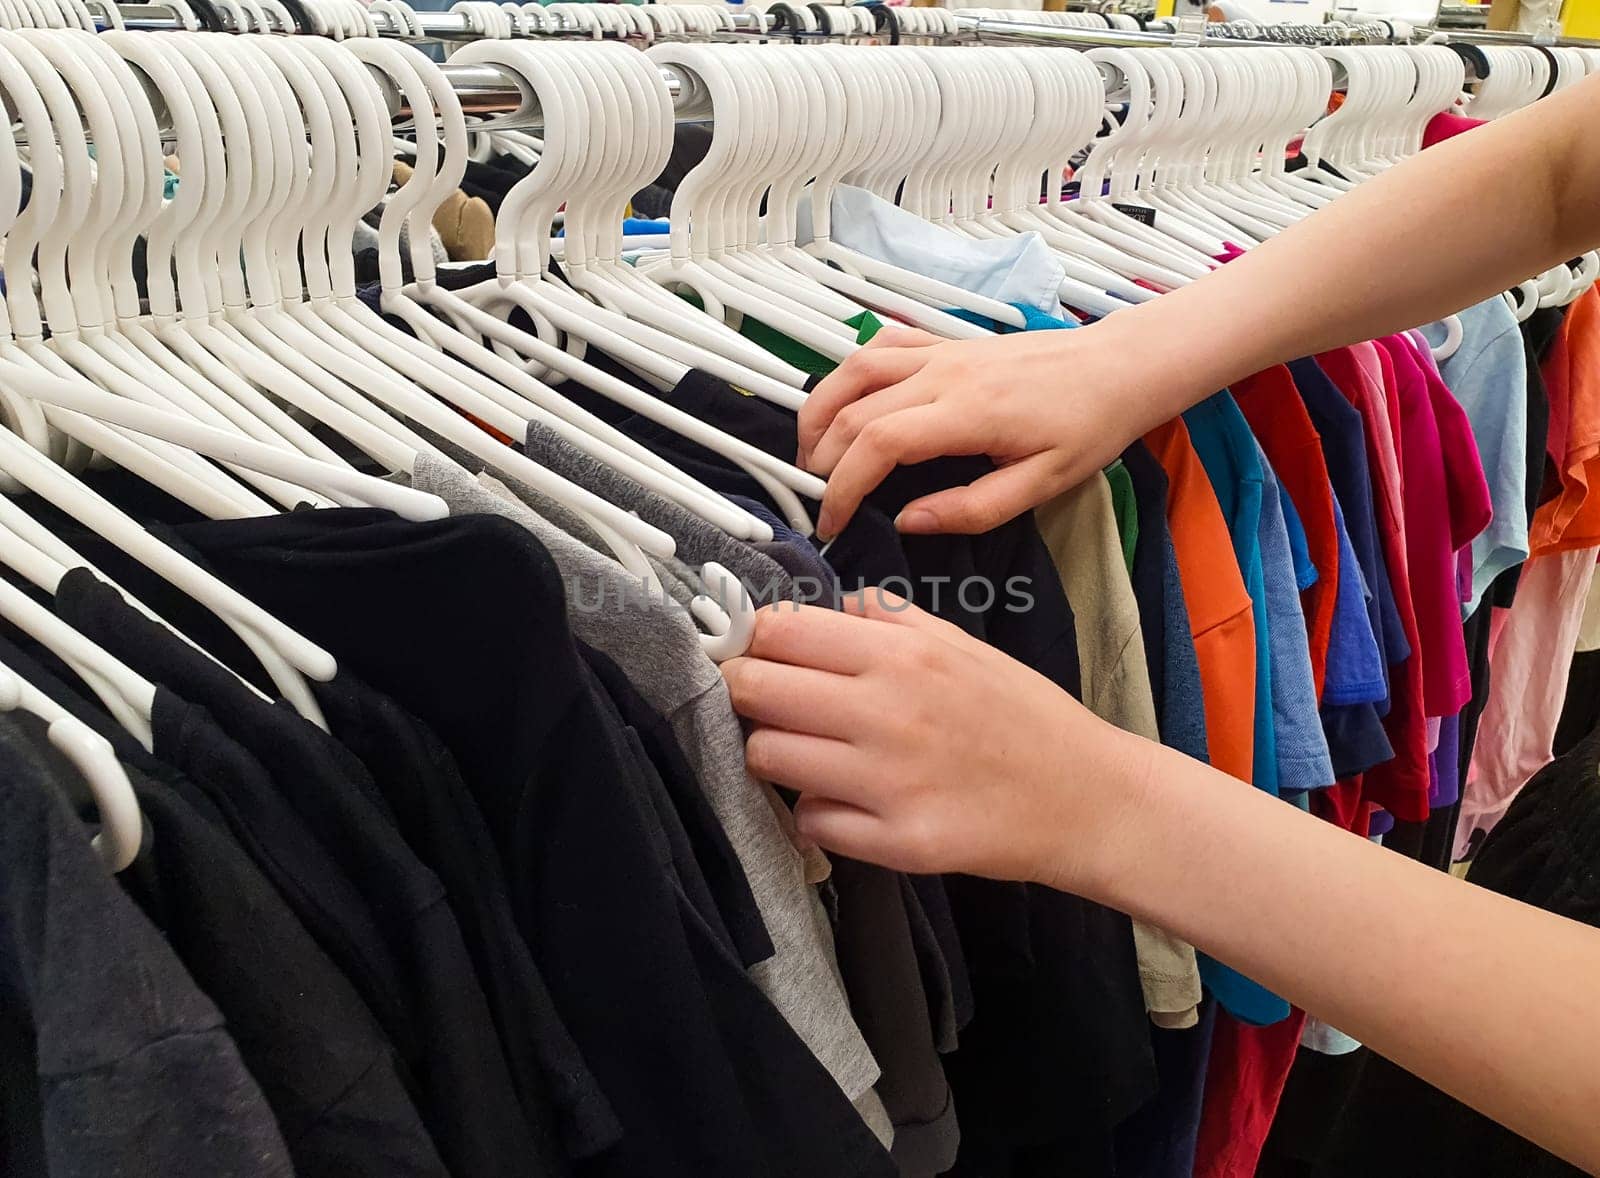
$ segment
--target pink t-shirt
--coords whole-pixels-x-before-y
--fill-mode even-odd
[[[1396,756],[1365,774],[1361,796],[1380,805],[1404,821],[1420,821],[1427,818],[1430,783],[1423,694],[1421,649],[1407,559],[1407,529],[1401,473],[1402,438],[1398,429],[1399,416],[1393,368],[1385,348],[1370,344],[1323,353],[1317,358],[1335,384],[1361,415],[1374,498],[1375,517],[1388,578],[1410,656],[1390,671],[1390,709],[1383,722]]]
[[[1571,662],[1595,570],[1597,549],[1589,548],[1532,557],[1522,567],[1515,599],[1492,646],[1489,696],[1481,720],[1461,804],[1454,855],[1458,861],[1470,858],[1528,780],[1552,759],[1554,738],[1567,690]]]
[[[1410,594],[1421,643],[1424,715],[1434,717],[1455,715],[1471,697],[1471,681],[1460,618],[1455,552],[1486,526],[1489,516],[1489,495],[1474,441],[1458,405],[1451,413],[1452,396],[1406,336],[1392,336],[1380,342],[1392,362],[1401,422],[1401,470]]]
[[[1407,333],[1415,346],[1415,354],[1427,380],[1430,401],[1438,428],[1445,467],[1446,482],[1451,506],[1451,540],[1455,547],[1455,571],[1458,605],[1470,601],[1470,548],[1473,541],[1488,526],[1493,514],[1493,504],[1481,455],[1466,412],[1444,382],[1426,339],[1420,332]]]

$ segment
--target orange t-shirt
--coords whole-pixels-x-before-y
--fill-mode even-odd
[[[1547,371],[1547,385],[1551,398],[1550,452],[1560,476],[1561,493],[1538,508],[1530,525],[1530,556],[1600,546],[1600,293],[1591,287],[1571,305],[1552,354],[1547,358],[1547,369],[1559,366],[1561,371]]]
[[[1181,420],[1174,420],[1148,433],[1144,439],[1168,476],[1167,508],[1169,529],[1176,557],[1200,673],[1210,761],[1217,768],[1248,783],[1252,778],[1255,700],[1255,634],[1252,605],[1237,564],[1228,527],[1215,494]]]

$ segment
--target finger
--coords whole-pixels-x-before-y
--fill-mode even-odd
[[[806,469],[825,476],[831,473],[844,453],[870,422],[889,414],[931,402],[936,395],[932,382],[909,380],[869,394],[844,407],[836,414],[821,438],[808,452]]]
[[[864,587],[859,590],[841,595],[841,608],[845,613],[875,621],[888,622],[948,638],[965,634],[960,628],[929,613],[908,600],[890,591],[875,587]]]
[[[931,353],[923,347],[901,348],[886,345],[878,348],[862,348],[843,362],[808,395],[799,413],[798,424],[799,450],[797,464],[805,467],[811,451],[824,434],[836,414],[846,405],[872,392],[897,384],[911,376],[927,363]]]
[[[798,799],[794,813],[799,832],[825,849],[856,859],[872,862],[881,861],[883,848],[890,833],[889,822],[866,809],[818,795],[808,794]]]
[[[870,635],[863,635],[864,622],[828,608],[779,602],[756,611],[756,625],[746,653],[748,657],[846,675],[858,674],[870,668],[873,656]]]
[[[924,330],[902,325],[885,325],[862,347],[867,348],[896,347],[923,347],[945,342],[944,338]]]
[[[849,522],[862,501],[895,467],[950,454],[973,453],[973,429],[962,426],[952,415],[935,404],[924,404],[871,420],[861,431],[830,474],[818,520],[818,534],[824,539],[831,539]]]
[[[833,673],[756,658],[742,657],[723,663],[721,669],[735,712],[749,720],[794,732],[836,737],[848,731],[854,706],[849,697],[850,678]]]
[[[752,731],[746,741],[746,763],[752,775],[807,795],[854,803],[861,801],[864,791],[858,753],[849,743],[811,734],[788,732],[782,729],[762,726]]]
[[[1042,503],[1062,490],[1058,459],[1052,454],[1040,453],[982,476],[967,486],[948,489],[913,501],[902,510],[895,522],[901,532],[909,534],[951,533],[973,534],[987,531]]]

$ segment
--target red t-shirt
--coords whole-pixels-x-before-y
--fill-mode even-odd
[[[1297,391],[1287,366],[1278,365],[1233,384],[1230,390],[1299,516],[1319,579],[1301,594],[1317,697],[1322,697],[1337,592],[1339,547],[1330,479],[1318,433]]]
[[[1194,1178],[1253,1178],[1298,1048],[1306,1017],[1298,1008],[1284,1020],[1266,1027],[1246,1026],[1219,1009],[1216,1015],[1194,1170]]]

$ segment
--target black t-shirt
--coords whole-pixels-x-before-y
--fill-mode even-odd
[[[972,980],[975,1015],[947,1069],[955,1086],[964,1147],[1002,1157],[1015,1145],[1073,1140],[1108,1129],[1149,1096],[1154,1086],[1154,1067],[1129,922],[1124,915],[1054,891],[952,876],[945,880]],[[970,481],[990,468],[980,459],[942,459],[893,471],[825,553],[845,589],[886,584],[1033,668],[1075,695],[1080,686],[1073,618],[1048,552],[1030,518],[1022,517],[981,536],[898,536],[892,518],[912,498]],[[792,457],[798,448],[794,415],[700,372],[691,372],[664,399],[777,456]],[[710,451],[568,385],[567,392],[711,486],[765,500],[762,489]],[[959,591],[972,578],[994,592]]]
[[[152,712],[155,756],[185,774],[211,801],[237,841],[270,880],[313,937],[351,982],[384,1028],[402,1025],[408,1005],[400,968],[377,927],[376,920],[343,869],[287,803],[257,759],[224,732],[207,710],[158,685]]]
[[[9,1173],[112,1174],[137,1170],[182,1178],[213,1178],[217,1175],[287,1178],[295,1171],[262,1091],[246,1069],[215,1005],[199,989],[155,928],[119,888],[89,844],[90,833],[68,802],[83,788],[79,773],[49,742],[43,722],[21,712],[0,714],[0,978],[0,1010],[5,1010],[6,1084],[0,1090],[0,1153]]]
[[[584,1174],[889,1174],[893,1165],[841,1092],[690,905],[660,862],[650,823],[628,782],[627,749],[596,703],[595,685],[568,631],[560,575],[534,537],[508,520],[478,515],[415,524],[379,511],[338,509],[186,526],[176,530],[224,579],[313,640],[430,726],[451,750],[495,840],[520,928],[570,1030],[622,1123],[620,1144],[581,1167]]]
[[[118,592],[82,568],[61,579],[55,608],[68,623],[148,678],[188,697],[206,700],[210,716],[270,773],[273,786],[336,858],[366,905],[401,972],[394,980],[406,997],[403,1017],[384,1027],[406,1058],[419,1087],[419,1108],[451,1173],[511,1177],[532,1168],[549,1173],[559,1157],[554,1140],[536,1142],[518,1103],[485,1000],[441,884],[404,843],[366,768],[350,751],[287,706],[263,702],[226,669],[126,603]]]
[[[739,860],[666,719],[645,700],[613,660],[600,651],[580,643],[582,654],[624,721],[635,733],[648,764],[655,770],[687,842],[687,859],[679,851],[680,868],[692,866],[713,897],[715,921],[728,932],[729,942],[747,967],[769,959],[775,951]]]
[[[561,1018],[513,917],[505,878],[481,812],[462,781],[455,759],[431,730],[389,698],[342,669],[331,682],[313,687],[333,734],[367,765],[409,844],[444,885],[498,1029],[501,1047],[526,1116],[537,1134],[555,1131],[570,1158],[589,1157],[614,1145],[621,1132],[615,1116]]]
[[[1335,1130],[1318,1175],[1432,1176],[1569,1178],[1582,1172],[1378,1055],[1368,1053],[1360,1080]],[[1521,791],[1478,850],[1468,875],[1471,882],[1574,921],[1600,928],[1600,879],[1594,868],[1600,860],[1600,732],[1596,732],[1539,771]]]
[[[1567,307],[1538,308],[1520,326],[1524,342],[1528,382],[1526,443],[1527,507],[1530,520],[1545,495],[1544,490],[1547,483],[1559,484],[1559,476],[1547,454],[1550,406],[1541,366],[1548,355],[1565,319]]]
[[[1164,607],[1165,553],[1169,535],[1166,512],[1168,480],[1164,470],[1143,441],[1137,440],[1120,455],[1134,489],[1138,532],[1130,578],[1137,605],[1156,715],[1164,716],[1165,684],[1165,611]]]
[[[161,931],[206,995],[218,1005],[248,1070],[260,1085],[283,1134],[297,1175],[443,1176],[446,1172],[400,1077],[403,1070],[391,1044],[358,996],[231,837],[212,803],[184,775],[154,758],[84,695],[82,682],[70,686],[12,643],[0,641],[0,660],[112,742],[137,793],[149,836],[138,859],[117,878]]]
[[[331,682],[311,685],[334,734],[372,772],[381,800],[418,857],[439,875],[487,999],[526,1120],[541,1141],[552,1121],[571,1158],[587,1157],[613,1145],[621,1131],[614,1114],[563,1023],[511,914],[506,885],[483,816],[462,782],[454,758],[425,724],[342,668]],[[18,501],[143,601],[158,604],[163,617],[270,694],[275,689],[247,647],[207,609],[37,497],[27,495]],[[194,511],[119,470],[87,474],[102,494],[161,534],[166,542],[203,566],[205,559],[162,524],[199,522]],[[30,645],[58,677],[76,683],[76,677],[51,656]],[[361,784],[375,784],[360,773]]]

